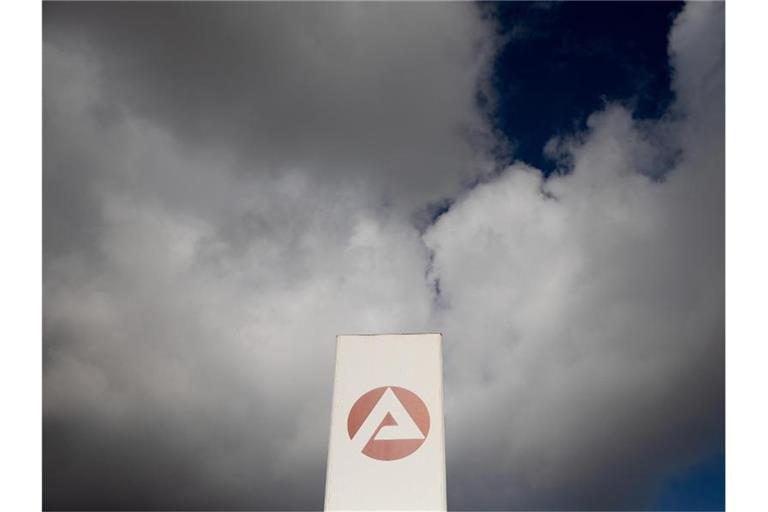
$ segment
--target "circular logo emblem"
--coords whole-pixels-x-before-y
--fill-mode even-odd
[[[413,392],[401,387],[389,386],[373,389],[360,396],[350,410],[347,423],[350,440],[355,443],[363,454],[374,459],[388,461],[404,458],[417,450],[425,441],[429,431],[430,423],[429,413],[423,401]]]

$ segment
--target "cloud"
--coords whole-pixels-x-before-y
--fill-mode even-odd
[[[46,39],[55,45],[90,54],[99,61],[107,104],[166,126],[191,149],[202,147],[236,153],[244,174],[279,174],[294,166],[325,179],[354,179],[374,187],[383,200],[412,207],[453,194],[464,181],[477,173],[476,148],[466,143],[468,134],[480,145],[489,140],[489,130],[476,104],[477,87],[486,80],[495,43],[493,33],[469,5],[444,6],[427,4],[323,6],[285,3],[273,5],[235,5],[195,4],[182,9],[172,5],[152,6],[46,5]]]
[[[688,4],[669,34],[677,103],[659,122],[639,122],[624,106],[611,104],[591,116],[587,131],[554,141],[570,172],[543,181],[539,172],[519,162],[492,178],[491,131],[475,96],[485,86],[494,44],[493,27],[469,4],[431,5],[197,5],[186,8],[47,4],[45,8],[44,83],[44,496],[46,508],[150,509],[319,508],[322,501],[335,334],[346,332],[443,330],[445,337],[449,504],[455,508],[641,507],[662,473],[685,464],[721,435],[723,426],[724,223],[723,6],[716,4]],[[414,215],[446,197],[453,205],[429,227],[414,226]]]
[[[611,105],[589,117],[588,130],[566,141],[570,173],[544,180],[540,173],[521,164],[508,168],[498,179],[475,188],[444,214],[425,236],[434,256],[431,278],[439,281],[444,307],[439,313],[447,336],[448,431],[455,440],[448,459],[453,501],[477,508],[617,508],[642,505],[653,488],[654,476],[679,465],[722,436],[724,412],[724,229],[723,36],[722,5],[688,5],[673,27],[670,46],[678,104],[674,113],[657,123],[640,123],[622,106]],[[671,137],[680,152],[677,163],[658,180],[644,172],[658,147],[649,143],[659,131]]]

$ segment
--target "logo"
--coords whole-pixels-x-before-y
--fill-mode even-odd
[[[430,423],[429,413],[425,404],[416,394],[404,388],[393,386],[374,388],[359,397],[350,410],[347,425],[350,439],[363,454],[374,459],[388,461],[401,459],[415,452],[424,442],[429,431]]]

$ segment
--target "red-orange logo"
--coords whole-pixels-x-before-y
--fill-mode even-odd
[[[429,413],[425,404],[416,394],[404,388],[391,386],[372,389],[361,396],[354,404],[349,413],[347,425],[350,439],[360,445],[362,453],[372,458],[387,461],[401,459],[415,452],[424,442],[429,431],[430,423]]]

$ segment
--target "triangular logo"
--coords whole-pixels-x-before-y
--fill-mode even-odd
[[[429,414],[423,401],[412,392],[404,388],[391,386],[373,389],[359,398],[350,411],[348,422],[349,436],[356,448],[369,457],[382,460],[394,460],[407,456],[418,448],[425,440],[429,430]]]

